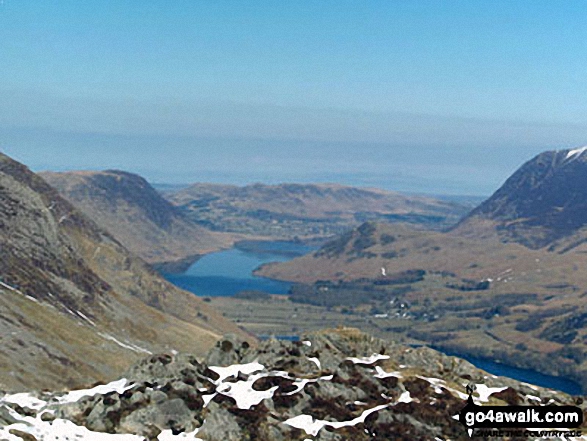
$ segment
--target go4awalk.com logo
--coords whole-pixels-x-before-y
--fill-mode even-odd
[[[473,437],[480,436],[523,436],[528,437],[532,436],[545,437],[559,436],[574,437],[582,435],[580,430],[572,430],[581,426],[583,422],[583,413],[580,408],[573,406],[481,406],[474,403],[472,395],[475,390],[474,386],[468,386],[467,390],[469,394],[467,404],[458,415],[458,420],[467,428],[469,435]]]

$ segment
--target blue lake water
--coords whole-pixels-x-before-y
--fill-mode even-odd
[[[191,266],[184,274],[165,274],[165,278],[177,286],[200,296],[232,296],[240,291],[255,290],[276,294],[287,294],[291,284],[252,275],[253,271],[262,264],[273,262],[282,262],[307,253],[315,249],[309,246],[297,243],[272,241],[256,243],[252,246],[240,248],[236,247],[231,249],[205,255]]]
[[[446,354],[457,356],[466,360],[477,367],[497,376],[502,376],[512,378],[527,383],[564,392],[573,395],[581,395],[582,391],[581,386],[576,382],[561,377],[557,377],[540,373],[532,370],[514,367],[499,363],[490,360],[450,353]]]
[[[165,278],[179,287],[200,296],[232,296],[240,291],[249,290],[256,290],[274,294],[286,294],[292,284],[251,275],[252,271],[263,264],[271,262],[283,262],[310,252],[316,249],[299,243],[281,242],[249,242],[248,246],[238,247],[206,255],[191,266],[184,274],[165,274]],[[474,365],[494,375],[510,377],[527,383],[562,391],[574,395],[582,394],[580,385],[570,380],[543,374],[530,370],[517,368],[488,360],[449,353],[466,359]],[[282,339],[295,340],[298,336],[278,336]]]

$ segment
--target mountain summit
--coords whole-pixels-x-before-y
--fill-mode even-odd
[[[204,362],[186,354],[160,354],[145,358],[135,365],[118,381],[88,389],[61,393],[11,394],[0,398],[0,411],[12,418],[4,422],[0,416],[0,436],[16,441],[15,433],[26,439],[60,440],[69,438],[84,441],[143,441],[185,440],[216,441],[260,440],[265,441],[351,440],[355,441],[384,440],[408,441],[448,439],[462,441],[472,439],[457,418],[468,399],[467,389],[475,387],[469,399],[477,405],[512,406],[578,405],[583,412],[587,405],[582,399],[577,401],[565,394],[489,374],[458,358],[450,357],[426,347],[414,348],[378,339],[350,327],[304,335],[303,340],[294,342],[271,340],[262,342],[257,350],[243,341],[228,337],[217,343]],[[544,439],[535,431],[527,439]],[[521,439],[507,435],[504,440]]]
[[[549,246],[550,250],[564,252],[573,248],[587,240],[587,233],[584,229],[587,223],[587,146],[579,149],[543,152],[523,165],[488,199],[475,209],[456,226],[456,232],[472,228],[480,221],[491,221],[503,241],[517,242],[533,249]]]

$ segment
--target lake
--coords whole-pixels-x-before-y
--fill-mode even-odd
[[[283,262],[315,250],[315,248],[300,243],[276,241],[264,242],[247,241],[233,248],[205,255],[192,265],[184,274],[164,274],[165,278],[177,286],[202,297],[225,296],[232,296],[240,291],[255,290],[276,294],[287,294],[292,283],[279,281],[252,275],[253,271],[262,264],[273,262]]]
[[[514,367],[500,363],[491,360],[445,352],[448,355],[453,355],[465,359],[477,367],[486,371],[490,374],[512,378],[522,382],[556,390],[562,391],[571,395],[582,395],[582,390],[580,385],[574,381],[559,377],[544,374],[531,370]]]
[[[262,264],[279,261],[287,261],[312,251],[317,248],[298,243],[275,241],[267,242],[248,241],[238,244],[233,248],[206,255],[193,264],[184,274],[165,274],[165,278],[179,287],[200,296],[206,297],[221,296],[232,296],[241,291],[250,290],[256,290],[274,294],[287,294],[292,283],[278,281],[252,275],[253,271]],[[460,356],[480,368],[494,375],[510,377],[520,381],[565,392],[574,395],[581,395],[581,387],[575,382],[562,378],[543,374],[530,370],[517,368],[488,360],[454,354],[447,354]],[[295,340],[298,336],[279,336],[283,339]]]

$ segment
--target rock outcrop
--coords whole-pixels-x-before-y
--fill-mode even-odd
[[[217,441],[262,440],[271,441],[300,440],[464,440],[469,438],[463,426],[454,418],[467,403],[466,385],[476,384],[473,400],[478,404],[509,405],[579,405],[585,409],[582,399],[488,374],[460,359],[447,356],[427,348],[412,348],[374,338],[353,329],[343,328],[305,336],[298,342],[268,340],[255,349],[240,338],[228,337],[218,342],[204,361],[188,355],[161,354],[147,357],[128,370],[124,379],[89,390],[61,395],[8,395],[0,400],[1,436],[16,430],[51,441],[51,434],[68,427],[70,436],[88,440],[92,434],[102,436],[101,440],[178,440],[183,439]]]

